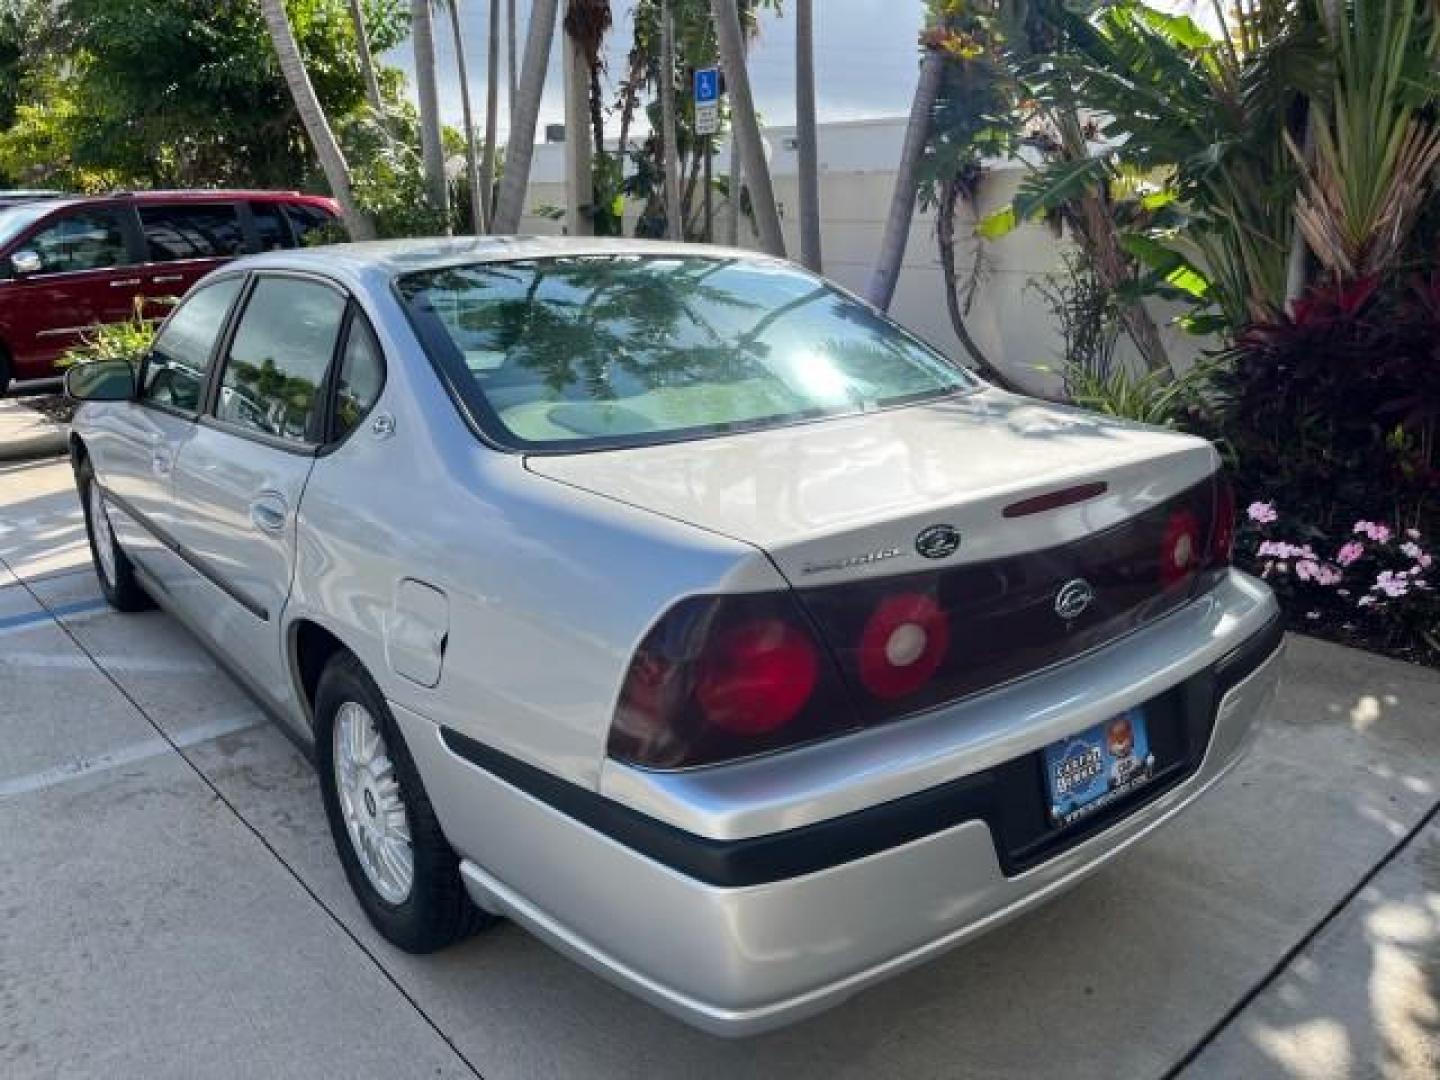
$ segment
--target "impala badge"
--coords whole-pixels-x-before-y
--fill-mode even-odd
[[[1094,599],[1094,589],[1085,579],[1077,578],[1066,582],[1057,593],[1054,604],[1054,609],[1057,615],[1068,622],[1077,618],[1086,611]]]

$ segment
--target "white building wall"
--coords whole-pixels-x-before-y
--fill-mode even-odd
[[[1060,334],[1046,303],[1031,282],[1061,272],[1064,244],[1045,224],[1026,224],[998,241],[973,239],[974,220],[1008,204],[1025,175],[1019,162],[990,162],[980,189],[978,216],[962,210],[956,224],[958,269],[963,283],[975,257],[975,245],[984,244],[984,269],[966,322],[973,337],[990,360],[1025,387],[1049,394],[1058,390],[1057,368],[1062,359]],[[900,156],[905,120],[887,119],[822,125],[819,134],[823,267],[825,275],[847,289],[863,294],[875,261],[894,184],[894,164]],[[891,314],[896,320],[958,361],[967,359],[948,317],[933,214],[916,208]],[[769,128],[764,132],[788,253],[799,259],[797,154],[793,148],[793,128]],[[561,233],[562,224],[533,214],[535,207],[565,204],[562,144],[537,145],[522,232]],[[1165,324],[1171,313],[1156,313],[1174,358],[1188,364],[1203,342]],[[741,219],[741,245],[759,246],[748,222]],[[723,234],[725,201],[715,198],[716,231]],[[722,147],[716,154],[715,175],[724,175],[729,157]]]

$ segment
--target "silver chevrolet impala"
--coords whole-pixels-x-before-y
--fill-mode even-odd
[[[100,583],[111,605],[128,612],[156,601],[189,627],[314,757],[332,834],[350,883],[379,931],[402,950],[433,951],[507,915],[601,975],[688,1021],[723,1035],[757,1032],[809,1015],[1041,903],[1172,818],[1237,764],[1275,691],[1282,629],[1270,591],[1229,566],[1235,507],[1214,450],[1204,441],[1017,397],[986,386],[853,297],[787,263],[725,248],[581,240],[500,239],[382,243],[275,253],[234,262],[200,282],[171,314],[138,373],[122,362],[72,368],[66,386],[84,405],[73,427],[72,456]]]

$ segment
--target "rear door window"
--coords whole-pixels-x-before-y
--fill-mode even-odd
[[[331,439],[340,440],[361,422],[377,400],[384,383],[385,371],[382,350],[365,317],[357,311],[350,326],[335,386],[335,399],[331,430]]]
[[[270,276],[259,278],[240,318],[230,346],[215,407],[215,417],[253,433],[300,444],[322,442],[320,395],[339,337],[347,302],[341,291],[320,282],[286,276]]]
[[[40,273],[51,274],[104,269],[129,262],[126,242],[117,217],[112,211],[97,209],[70,212],[37,232],[22,248],[34,252],[40,259]]]
[[[161,262],[197,259],[227,258],[239,255],[244,251],[244,237],[235,205],[227,203],[147,204],[138,206],[139,214],[151,261]]]
[[[290,248],[296,246],[290,228],[279,204],[258,201],[249,203],[254,224],[257,232],[260,251],[270,251]]]
[[[285,210],[295,234],[297,245],[303,247],[318,242],[319,238],[306,240],[309,234],[318,230],[323,230],[333,222],[334,218],[322,209],[308,204],[296,203],[286,203]]]
[[[193,414],[199,410],[215,344],[244,279],[237,274],[204,286],[195,291],[174,311],[155,341],[142,376],[140,400]]]

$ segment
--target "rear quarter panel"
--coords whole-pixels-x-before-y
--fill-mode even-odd
[[[387,353],[387,383],[379,403],[348,441],[317,462],[301,503],[296,578],[285,619],[289,628],[305,618],[326,627],[358,655],[392,702],[586,787],[597,787],[613,708],[633,649],[653,621],[678,597],[696,592],[784,587],[783,579],[758,549],[532,475],[521,458],[486,447],[468,429],[421,352],[393,298],[372,296],[364,304]],[[395,672],[392,653],[396,590],[406,578],[440,591],[448,600],[448,634],[439,681],[431,688]],[[371,424],[380,413],[394,418],[393,434],[377,435]]]

